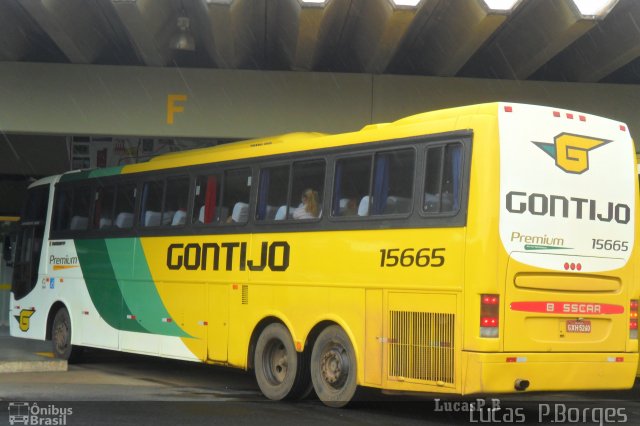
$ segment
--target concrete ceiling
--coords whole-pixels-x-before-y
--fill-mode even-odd
[[[579,82],[640,83],[640,0],[614,0],[601,16],[582,15],[576,4],[597,2],[593,0],[519,0],[511,11],[493,10],[488,6],[497,0],[422,0],[415,6],[395,6],[391,0],[332,0],[311,2],[300,0],[1,0],[0,5],[0,61],[18,61],[175,67],[348,72],[476,77],[525,80],[530,79]],[[178,30],[178,16],[187,16],[195,44],[194,51],[177,50],[170,47]]]

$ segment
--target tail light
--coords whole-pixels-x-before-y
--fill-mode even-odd
[[[629,331],[629,335],[630,339],[638,339],[638,300],[630,300],[630,308]]]
[[[480,336],[482,337],[497,338],[499,329],[499,295],[489,294],[482,294],[481,297],[480,326]]]

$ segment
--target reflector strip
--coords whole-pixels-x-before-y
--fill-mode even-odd
[[[170,323],[172,322],[172,318],[162,318],[162,322],[166,323]]]
[[[199,320],[198,325],[205,326],[209,325],[208,324],[208,322],[206,321],[200,321]]]
[[[127,319],[134,320],[136,319],[136,316],[134,315],[127,315],[127,317],[126,315]]]
[[[620,305],[593,303],[567,302],[528,302],[524,301],[522,302],[512,302],[509,308],[513,311],[518,311],[544,313],[569,315],[584,314],[594,315],[611,314],[619,314],[624,313],[624,307]]]
[[[559,111],[553,111],[553,116],[556,117],[560,117],[561,115]]]
[[[84,315],[89,315],[89,311],[85,310],[83,310],[82,313]]]
[[[505,112],[512,112],[513,110],[512,106],[505,106],[504,108]]]
[[[608,357],[607,360],[609,362],[624,362],[624,357]]]

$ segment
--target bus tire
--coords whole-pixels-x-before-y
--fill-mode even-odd
[[[333,325],[324,329],[317,338],[313,347],[311,358],[311,377],[317,396],[325,405],[338,408],[346,405],[352,400],[357,388],[357,363],[353,346],[349,338],[340,326]]]
[[[285,326],[280,323],[271,323],[261,333],[256,344],[254,358],[255,376],[261,391],[267,398],[272,400],[295,399],[306,396],[310,380],[308,367],[303,355],[296,352],[291,335]]]
[[[78,360],[82,348],[74,347],[71,343],[72,332],[70,316],[66,308],[59,309],[55,316],[52,324],[51,333],[52,346],[54,357],[72,362]]]

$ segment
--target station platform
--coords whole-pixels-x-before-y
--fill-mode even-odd
[[[38,372],[67,371],[68,368],[67,361],[54,359],[51,350],[51,342],[16,338],[10,336],[8,327],[0,327],[0,373]]]

